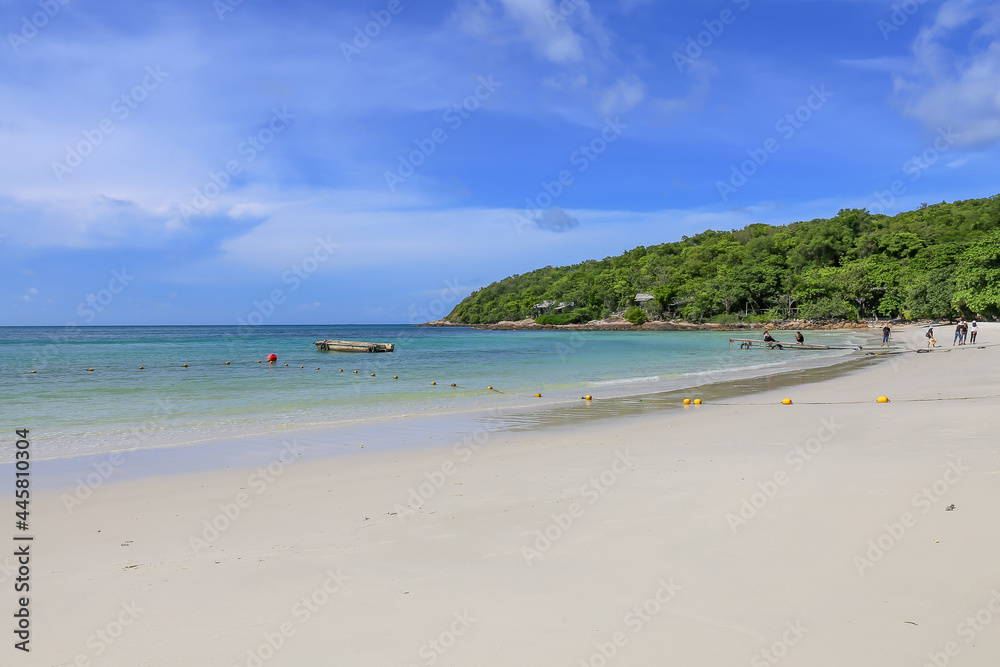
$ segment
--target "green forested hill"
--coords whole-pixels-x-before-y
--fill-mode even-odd
[[[779,226],[756,224],[734,231],[707,231],[682,241],[634,249],[621,255],[564,267],[546,267],[524,274],[511,276],[477,291],[457,305],[447,319],[464,323],[491,323],[503,320],[518,320],[535,315],[534,305],[546,301],[573,303],[561,321],[586,321],[631,308],[636,294],[644,291],[656,297],[645,306],[651,317],[728,322],[748,316],[752,319],[808,318],[939,317],[1000,314],[1000,195],[928,206],[889,217],[859,209],[841,210],[835,217]]]

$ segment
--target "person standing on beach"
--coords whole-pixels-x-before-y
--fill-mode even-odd
[[[882,342],[880,346],[889,346],[889,341],[891,333],[891,329],[888,321],[884,326],[882,330],[883,337]]]
[[[977,321],[974,319],[971,324],[970,343],[975,345],[978,331]]]
[[[962,321],[959,321],[955,329],[953,341],[953,347],[957,344],[961,344],[962,332]]]

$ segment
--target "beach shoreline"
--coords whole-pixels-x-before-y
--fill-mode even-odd
[[[661,389],[612,385],[593,390],[594,399],[581,403],[579,398],[555,400],[538,405],[527,402],[491,408],[478,407],[424,414],[418,413],[334,423],[290,425],[261,432],[232,434],[206,432],[198,440],[108,449],[94,453],[35,458],[45,469],[44,488],[74,485],[113,458],[119,479],[153,475],[164,466],[175,474],[198,471],[213,466],[219,469],[243,463],[249,452],[263,453],[269,445],[293,440],[303,442],[303,453],[312,458],[347,454],[362,446],[377,450],[423,446],[422,439],[459,439],[469,432],[501,432],[545,429],[555,425],[633,416],[655,411],[679,408],[684,395],[723,398],[756,393],[766,388],[810,383],[853,372],[884,359],[884,354],[838,356],[827,360],[817,359],[793,368],[770,368],[766,366],[718,373],[719,377],[700,373],[686,377],[678,388]],[[0,475],[13,464],[8,462],[0,463]],[[333,442],[350,443],[334,447]]]
[[[274,442],[267,463],[97,484],[89,496],[67,508],[64,490],[46,490],[36,497],[38,607],[31,664],[268,664],[449,665],[658,664],[750,664],[781,653],[788,665],[919,665],[948,648],[968,664],[987,664],[1000,654],[998,634],[956,626],[986,607],[1000,584],[994,565],[1000,538],[995,513],[1000,457],[994,439],[1000,384],[990,371],[1000,359],[999,327],[985,325],[981,345],[895,356],[853,372],[812,383],[782,386],[681,408],[518,432],[476,433],[419,447],[356,451],[349,457],[306,458]],[[95,639],[124,614],[129,623],[111,643]]]
[[[35,336],[20,331],[6,337],[17,342],[5,349],[21,366],[0,379],[12,399],[7,408],[39,431],[35,458],[54,459],[153,448],[195,445],[224,438],[261,437],[304,430],[369,428],[369,424],[435,414],[458,420],[481,410],[541,412],[594,395],[597,400],[654,394],[703,384],[836,364],[851,353],[844,350],[741,351],[721,332],[623,334],[615,332],[510,335],[506,333],[423,330],[404,326],[382,332],[403,343],[396,354],[342,355],[299,349],[303,337],[316,331],[281,327],[247,341],[252,349],[276,349],[283,361],[270,366],[257,363],[254,351],[233,351],[222,345],[233,329],[99,329],[36,368],[31,349]],[[872,336],[866,333],[806,333],[807,341],[840,345],[863,343]],[[11,463],[13,454],[0,452],[0,463]]]

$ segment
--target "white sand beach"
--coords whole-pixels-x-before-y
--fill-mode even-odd
[[[70,513],[59,491],[47,491],[34,500],[33,622],[32,651],[3,664],[44,665],[396,666],[713,665],[861,666],[990,665],[1000,662],[1000,460],[997,432],[1000,403],[1000,325],[981,325],[981,345],[899,355],[845,377],[676,410],[418,448],[297,461],[293,452],[267,468],[217,471],[105,483]],[[894,344],[925,345],[921,329],[894,332]]]

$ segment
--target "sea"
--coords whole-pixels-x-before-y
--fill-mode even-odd
[[[759,337],[759,333],[710,332],[504,331],[398,325],[223,326],[0,327],[0,406],[6,428],[31,428],[35,459],[91,456],[107,452],[180,446],[223,438],[396,420],[417,416],[467,414],[485,410],[519,415],[519,419],[591,396],[596,400],[649,395],[712,383],[838,363],[851,351],[796,351],[744,350],[729,343],[730,336]],[[395,343],[393,354],[319,352],[313,342],[327,338]],[[807,342],[831,345],[865,344],[866,333],[845,330],[806,332]],[[0,463],[10,463],[13,449],[2,448]],[[791,332],[778,332],[777,337],[791,339]],[[273,352],[278,363],[265,361]]]

